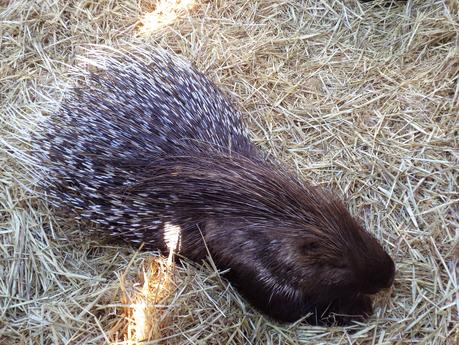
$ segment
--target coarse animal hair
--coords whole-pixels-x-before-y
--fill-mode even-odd
[[[198,263],[210,253],[218,268],[230,271],[224,275],[255,308],[277,321],[290,322],[306,317],[309,322],[316,324],[344,324],[367,317],[373,311],[369,295],[392,285],[395,270],[393,261],[376,240],[349,213],[344,204],[330,192],[309,184],[265,154],[251,143],[239,112],[212,82],[183,59],[160,49],[124,51],[100,47],[91,51],[82,81],[69,91],[57,112],[42,124],[32,140],[34,147],[33,157],[42,188],[55,206],[72,210],[76,218],[96,222],[106,232],[134,244],[144,243],[147,249],[173,250]],[[170,246],[170,229],[178,229],[179,240]]]

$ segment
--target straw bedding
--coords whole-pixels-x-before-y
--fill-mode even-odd
[[[459,344],[458,315],[458,219],[457,198],[459,83],[459,41],[458,1],[421,0],[360,2],[352,0],[269,1],[145,1],[109,1],[16,0],[0,2],[0,344],[133,344],[143,339],[145,344]],[[107,44],[116,47],[125,44],[158,45],[184,55],[227,91],[244,113],[254,141],[316,183],[332,186],[347,199],[351,209],[380,240],[397,262],[396,284],[390,294],[378,296],[376,314],[366,323],[345,328],[320,328],[301,323],[284,327],[270,322],[251,309],[216,272],[211,261],[203,267],[170,264],[170,260],[128,246],[88,236],[88,226],[57,217],[33,191],[33,182],[24,177],[20,154],[27,152],[27,132],[33,131],[34,120],[58,101],[62,92],[56,87],[74,62],[82,46],[89,43]]]

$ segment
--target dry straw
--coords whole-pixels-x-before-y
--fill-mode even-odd
[[[0,315],[0,344],[133,344],[141,338],[148,344],[458,344],[458,179],[459,47],[458,1],[424,0],[358,2],[354,0],[267,1],[111,1],[16,0],[0,2]],[[197,267],[187,264],[170,267],[164,259],[121,245],[87,236],[87,225],[55,218],[51,209],[30,191],[34,182],[23,178],[23,167],[14,156],[27,153],[27,131],[33,131],[33,125],[61,95],[55,87],[64,77],[83,44],[98,43],[116,46],[127,43],[161,46],[186,56],[228,92],[243,111],[257,143],[297,169],[306,179],[331,186],[346,196],[352,209],[377,236],[397,262],[397,274],[392,296],[379,296],[375,315],[366,323],[346,328],[325,329],[301,324],[282,326],[269,322],[250,308],[216,272],[212,265]],[[143,314],[146,327],[138,329]]]

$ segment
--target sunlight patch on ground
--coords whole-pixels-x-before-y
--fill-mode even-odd
[[[140,20],[141,27],[140,28],[140,35],[147,35],[163,27],[171,24],[180,17],[184,15],[188,11],[192,9],[196,4],[197,0],[162,0],[157,3],[155,10],[144,15]]]
[[[163,301],[174,292],[173,275],[173,267],[166,258],[159,258],[155,257],[145,262],[142,271],[139,275],[139,283],[135,284],[131,291],[123,290],[123,298],[127,304],[124,310],[125,319],[127,322],[127,328],[125,337],[123,344],[130,345],[139,344],[148,340],[157,340],[162,338],[161,330],[168,321],[167,308],[163,305]]]

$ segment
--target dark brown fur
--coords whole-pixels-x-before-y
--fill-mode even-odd
[[[182,226],[180,254],[198,262],[205,259],[209,253],[220,269],[230,269],[226,276],[252,305],[262,312],[278,321],[291,322],[311,313],[308,321],[315,324],[346,324],[355,319],[362,320],[373,312],[369,295],[391,286],[394,275],[394,264],[376,240],[352,218],[343,204],[330,193],[320,188],[305,184],[294,175],[274,163],[255,161],[242,156],[225,154],[209,149],[206,154],[157,158],[152,165],[142,161],[130,162],[110,162],[119,165],[127,164],[126,168],[134,170],[139,182],[123,191],[126,199],[135,198],[142,191],[148,194],[147,199],[157,200],[174,190],[174,214],[170,216],[170,222]],[[160,240],[158,232],[150,232],[145,235],[146,248],[156,249]],[[163,246],[162,250],[167,253],[167,247]]]

